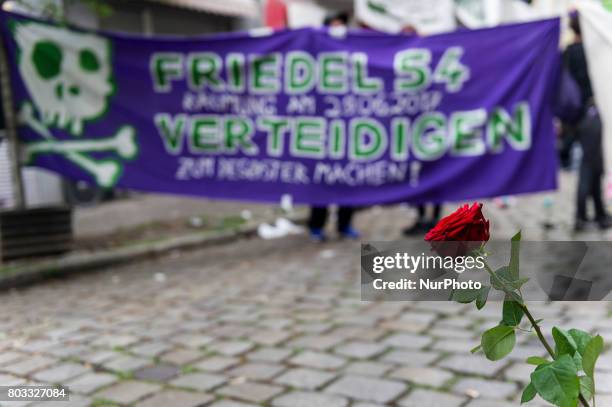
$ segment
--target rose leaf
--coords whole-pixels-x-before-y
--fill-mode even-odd
[[[580,393],[585,399],[586,400],[590,400],[592,399],[595,392],[594,382],[592,378],[588,376],[582,376],[579,378],[580,382]]]
[[[586,345],[584,353],[582,359],[582,366],[584,371],[589,377],[593,378],[594,374],[595,365],[599,356],[604,348],[604,342],[602,337],[598,335],[594,338]]]
[[[522,307],[517,302],[513,301],[504,301],[503,306],[503,314],[502,323],[507,326],[514,327],[518,326],[523,318],[524,312]]]
[[[532,383],[529,383],[527,387],[524,390],[522,394],[521,400],[521,404],[523,404],[528,402],[534,399],[537,393],[537,392],[535,388]]]
[[[516,337],[514,328],[503,325],[498,326],[488,330],[482,335],[481,344],[486,357],[492,361],[496,361],[502,359],[510,353],[514,347],[516,342]]]
[[[577,406],[580,389],[580,383],[574,363],[572,359],[569,355],[565,354],[549,364],[542,365],[531,374],[531,380],[538,394],[545,400],[559,407],[573,407]]]

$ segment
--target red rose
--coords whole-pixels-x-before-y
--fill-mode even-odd
[[[482,204],[478,203],[474,203],[471,207],[466,204],[450,215],[440,220],[437,225],[426,234],[425,239],[427,241],[432,242],[432,247],[441,255],[464,255],[479,247],[490,239],[489,228],[489,222],[484,216],[482,212]],[[458,245],[448,244],[437,244],[434,242],[474,242],[474,244],[462,244]]]

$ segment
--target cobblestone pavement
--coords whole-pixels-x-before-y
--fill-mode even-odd
[[[525,333],[510,358],[494,363],[468,351],[477,343],[479,333],[499,322],[499,306],[491,303],[482,311],[452,303],[392,303],[360,302],[358,242],[333,242],[317,246],[301,236],[271,241],[253,239],[188,253],[174,253],[164,258],[41,285],[0,295],[0,385],[31,383],[58,383],[69,387],[73,393],[70,402],[2,405],[182,407],[241,407],[259,405],[282,407],[316,407],[393,405],[403,407],[495,407],[518,406],[522,387],[530,372],[524,358],[543,353],[532,337]],[[522,226],[530,238],[568,238],[572,208],[563,193],[556,196],[551,218],[543,210],[542,196],[521,199],[506,211],[487,205],[496,237],[508,237]],[[548,331],[553,323],[596,331],[612,339],[612,303],[533,303],[534,314],[544,319]],[[371,209],[360,214],[358,222],[368,239],[394,239],[411,221],[411,211],[398,207]],[[599,406],[612,406],[612,352],[608,351],[599,363],[598,382]],[[553,222],[555,229],[542,229],[542,222]],[[533,406],[547,405],[536,401]]]

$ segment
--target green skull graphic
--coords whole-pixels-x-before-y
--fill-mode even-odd
[[[25,156],[27,161],[37,154],[60,154],[92,175],[99,186],[110,187],[115,185],[123,169],[121,162],[115,159],[95,160],[85,154],[93,152],[111,152],[125,160],[134,159],[138,151],[134,129],[130,126],[121,126],[114,136],[103,139],[86,139],[75,141],[61,141],[54,138],[50,129],[55,128],[64,130],[73,136],[82,136],[87,122],[102,117],[108,109],[110,98],[115,91],[112,79],[111,49],[109,40],[94,34],[72,31],[65,28],[33,22],[17,23],[13,26],[13,34],[19,49],[19,71],[34,103],[25,103],[20,113],[21,123],[28,126],[44,140],[26,143]]]

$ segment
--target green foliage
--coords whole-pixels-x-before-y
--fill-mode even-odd
[[[579,355],[584,355],[584,352],[587,345],[592,339],[592,336],[587,332],[581,330],[575,329],[571,329],[567,332],[574,341],[576,345],[576,350],[581,354]]]
[[[541,357],[534,356],[532,357],[527,358],[526,362],[529,364],[537,366],[548,363],[550,362],[546,359]]]
[[[513,293],[517,290],[520,290],[523,285],[529,281],[529,278],[520,279],[517,275],[515,278],[513,270],[508,266],[504,266],[499,269],[494,273],[496,277],[492,277],[492,283],[496,289],[506,292],[509,294]]]
[[[572,329],[567,332],[555,326],[552,331],[555,342],[555,353],[557,357],[563,355],[568,355],[572,357],[578,370],[584,370],[587,375],[592,377],[596,360],[603,349],[603,340],[600,336],[594,337],[587,332],[576,329]],[[583,358],[587,357],[586,362]]]
[[[510,284],[510,276],[509,267],[503,266],[497,270],[492,274],[490,278],[492,286],[497,290],[502,291],[511,290],[509,291],[514,291]]]
[[[512,301],[522,304],[523,300],[519,290],[529,279],[514,279],[512,272],[508,266],[504,266],[497,270],[490,273],[490,281],[493,288],[506,294],[506,299]]]
[[[481,344],[472,349],[472,354],[482,350],[488,360],[497,361],[510,354],[516,343],[516,331],[526,329],[520,328],[522,320],[528,319],[529,323],[553,360],[538,356],[529,357],[526,362],[535,366],[530,382],[522,392],[521,404],[531,401],[538,395],[543,399],[559,407],[577,407],[579,403],[585,407],[589,407],[589,401],[595,398],[594,374],[596,361],[604,348],[604,342],[602,336],[592,336],[587,332],[577,329],[564,330],[558,327],[553,328],[554,349],[549,345],[540,328],[541,319],[536,320],[531,314],[522,297],[521,288],[529,279],[520,279],[520,249],[521,233],[519,232],[511,239],[511,252],[509,264],[494,271],[487,264],[485,269],[489,273],[491,284],[478,290],[458,290],[453,293],[452,299],[461,303],[470,303],[475,302],[478,309],[484,308],[491,288],[501,291],[506,295],[503,306],[502,319],[499,325],[484,332],[481,339]]]
[[[552,332],[553,338],[555,342],[555,356],[558,357],[564,355],[569,355],[573,357],[577,349],[577,345],[572,336],[570,336],[568,332],[556,327],[553,327]]]
[[[603,337],[599,336],[594,337],[584,331],[576,329],[572,329],[567,332],[559,328],[555,327],[553,330],[553,337],[555,341],[555,351],[556,357],[566,356],[572,358],[577,371],[583,371],[587,376],[580,376],[580,392],[585,399],[589,400],[593,398],[595,393],[594,376],[595,364],[604,347]]]
[[[112,407],[119,406],[118,404],[110,400],[102,398],[95,398],[90,406],[91,407]]]
[[[491,287],[486,285],[479,290],[479,294],[476,300],[476,306],[478,310],[481,310],[486,304]]]
[[[191,365],[186,365],[181,368],[181,373],[186,375],[187,374],[198,372],[198,369]]]
[[[577,406],[580,389],[580,382],[577,373],[576,367],[572,358],[568,355],[563,355],[550,363],[541,365],[531,374],[531,382],[534,386],[538,394],[545,400],[559,407],[573,407]]]
[[[533,384],[531,383],[530,382],[524,390],[521,397],[521,404],[527,403],[528,402],[534,399],[537,394],[537,392]]]
[[[594,382],[592,378],[588,376],[581,376],[580,378],[579,376],[580,384],[580,392],[584,397],[586,400],[590,400],[593,398],[595,390],[594,386]]]
[[[583,354],[582,362],[583,370],[587,376],[593,378],[594,376],[595,365],[598,358],[603,350],[604,346],[604,342],[602,337],[598,335],[590,340],[588,344],[585,346],[585,350]]]
[[[520,323],[524,315],[524,312],[520,304],[514,301],[504,301],[503,307],[503,311],[502,324],[511,327],[517,327]]]
[[[520,243],[522,234],[520,230],[516,235],[512,237],[511,242],[511,254],[509,266],[508,265],[510,275],[513,280],[519,280],[519,272],[520,260],[519,262],[520,254]]]
[[[487,359],[494,361],[500,360],[509,354],[514,348],[516,341],[516,335],[513,327],[502,325],[500,325],[485,332],[482,336],[481,345]]]
[[[452,294],[452,300],[453,300],[459,303],[467,304],[476,301],[476,305],[478,309],[482,309],[485,305],[488,297],[489,292],[491,287],[486,285],[479,289],[471,289],[455,290]]]

